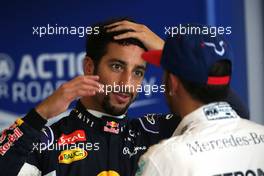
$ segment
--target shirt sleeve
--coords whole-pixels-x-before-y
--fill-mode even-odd
[[[28,113],[25,117],[21,119],[17,119],[15,123],[0,133],[0,170],[8,176],[18,175],[19,172],[24,165],[28,157],[32,152],[35,144],[40,141],[40,137],[42,133],[41,130],[44,126],[46,122],[34,109]],[[20,174],[21,176],[21,171]]]

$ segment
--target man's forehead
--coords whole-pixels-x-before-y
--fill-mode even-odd
[[[139,46],[134,44],[126,43],[120,43],[114,42],[110,42],[107,46],[107,48],[106,46],[108,52],[116,51],[114,52],[122,51],[126,51],[131,52],[136,51],[140,53],[146,52],[145,51],[145,50]],[[119,50],[116,49],[118,48]]]
[[[136,45],[132,44],[124,45],[117,43],[112,42],[108,44],[107,49],[105,56],[107,56],[111,59],[112,58],[119,59],[125,62],[128,62],[136,64],[137,63],[141,65],[146,65],[146,63],[141,57],[142,53],[146,52],[143,49]]]

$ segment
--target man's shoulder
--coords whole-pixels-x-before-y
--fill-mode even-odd
[[[73,125],[72,120],[70,116],[70,115],[63,117],[56,122],[49,126],[48,125],[43,128],[42,127],[41,139],[41,143],[50,144],[54,143],[54,141],[58,138],[68,129]]]
[[[142,131],[155,134],[159,134],[159,122],[160,114],[150,113],[148,114],[146,114],[141,117],[136,118],[132,120],[131,119],[131,124],[132,124],[137,128]]]
[[[264,141],[264,126],[255,122],[254,122],[250,120],[244,119],[240,119],[239,124],[237,126],[236,131],[239,133],[244,133],[242,134],[246,133],[252,135],[252,134],[261,136],[263,139],[263,143]]]
[[[177,155],[181,156],[180,155],[185,152],[182,151],[186,149],[185,144],[183,138],[183,136],[174,136],[167,139],[163,140],[159,143],[150,147],[148,151],[145,156],[146,157],[158,159],[156,160],[159,161],[159,159],[170,158]]]
[[[179,141],[179,136],[175,136],[168,139],[164,140],[157,144],[150,147],[146,153],[142,156],[139,163],[139,167],[141,167],[141,170],[138,170],[143,172],[144,170],[148,172],[149,173],[155,172],[155,173],[159,172],[160,175],[171,175],[172,173],[176,174],[181,175],[180,172],[186,168],[186,159],[184,155],[183,157],[182,151],[184,147],[181,143],[177,142]]]
[[[240,121],[240,125],[243,126],[254,129],[262,131],[264,131],[264,126],[255,122],[250,120],[244,119],[241,118]]]
[[[72,115],[68,114],[70,115],[64,116],[60,118],[56,121],[55,121],[50,125],[48,126],[53,129],[54,129],[58,128],[62,126],[67,126],[68,123],[68,126],[71,120],[71,117],[70,116]]]
[[[180,121],[180,119],[178,115],[172,114],[164,114],[151,113],[147,114],[142,117],[136,118],[138,119],[133,119],[131,123],[133,124],[142,131],[146,132],[147,133],[158,134],[163,136],[163,138],[167,138],[170,137],[178,125]]]

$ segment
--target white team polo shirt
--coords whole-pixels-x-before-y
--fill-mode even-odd
[[[224,102],[218,102],[203,106],[184,117],[171,138],[151,147],[141,158],[139,162],[139,169],[136,175],[149,176],[264,176],[264,127],[250,121],[240,118],[235,111],[231,108],[229,104]]]

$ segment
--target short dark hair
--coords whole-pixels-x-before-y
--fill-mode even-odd
[[[192,98],[206,104],[218,101],[222,101],[227,97],[229,90],[230,84],[226,85],[203,85],[196,83],[190,82],[179,78],[182,83],[182,84],[186,91],[190,94]],[[214,64],[211,68],[209,74],[209,76],[231,76],[232,72],[231,66],[231,62],[227,60],[221,60]]]
[[[117,43],[121,45],[128,45],[132,44],[138,46],[146,51],[148,51],[147,50],[143,43],[139,40],[135,38],[130,38],[118,40],[115,40],[113,37],[117,35],[125,33],[134,30],[124,30],[116,32],[110,32],[112,33],[106,32],[105,26],[113,23],[125,20],[128,21],[135,22],[135,21],[129,18],[125,17],[126,18],[119,18],[110,20],[103,22],[98,23],[92,26],[94,27],[98,27],[99,33],[97,34],[92,34],[87,36],[86,41],[86,56],[89,56],[94,62],[95,66],[97,66],[100,61],[101,58],[106,54],[107,50],[107,46],[110,42]]]

